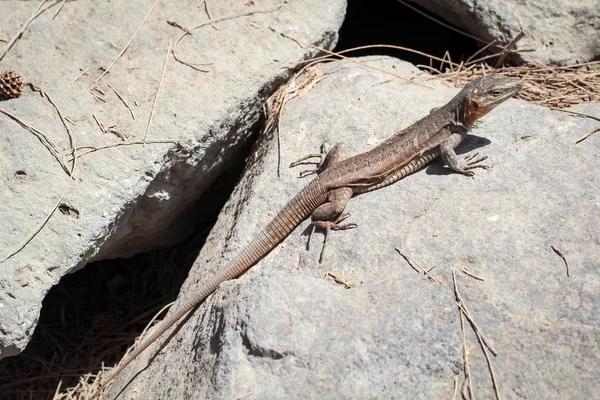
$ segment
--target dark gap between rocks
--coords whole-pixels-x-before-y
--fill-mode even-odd
[[[449,51],[452,61],[458,62],[468,57],[478,50],[478,45],[474,40],[451,30],[419,14],[395,0],[382,0],[375,2],[360,0],[348,0],[346,17],[340,31],[340,39],[334,51],[339,51],[361,46],[373,44],[386,44],[406,47],[442,58],[445,51]],[[389,55],[412,63],[429,65],[429,58],[400,50],[381,48],[376,48],[350,52],[345,55],[354,57],[370,55]],[[434,60],[433,67],[439,67],[440,63]],[[429,15],[429,12],[417,7]]]
[[[191,236],[179,244],[169,248],[136,255],[130,258],[103,260],[91,263],[77,272],[64,276],[59,283],[50,290],[44,300],[39,321],[32,339],[25,350],[19,356],[0,360],[0,398],[5,399],[33,398],[38,399],[52,399],[57,386],[62,379],[62,389],[74,386],[82,375],[89,373],[97,373],[103,361],[107,365],[112,365],[119,361],[127,349],[161,308],[175,299],[222,208],[232,192],[243,171],[245,160],[257,135],[262,119],[254,128],[248,141],[237,150],[230,159],[228,166],[191,208],[189,215],[196,228]]]
[[[178,245],[163,250],[140,254],[130,258],[98,261],[90,264],[78,272],[66,276],[49,292],[44,301],[38,326],[26,350],[18,356],[0,361],[0,386],[3,398],[24,398],[51,399],[61,379],[63,388],[74,386],[82,374],[97,372],[102,362],[116,363],[161,307],[175,299],[180,288],[204,243],[222,208],[243,172],[246,158],[256,138],[256,132],[231,160],[231,164],[204,194],[194,207],[211,212],[199,217],[197,231]],[[347,15],[341,31],[336,51],[369,44],[393,44],[415,49],[441,57],[447,49],[455,62],[471,54],[478,48],[473,40],[451,31],[407,8],[394,0],[386,0],[375,3],[356,0],[349,0]],[[386,54],[417,64],[429,64],[429,59],[410,53],[381,48],[352,52],[351,56],[377,55]]]

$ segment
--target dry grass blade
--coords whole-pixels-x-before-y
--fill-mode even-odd
[[[154,99],[153,104],[149,118],[144,137],[143,141],[146,142],[147,140],[154,113],[158,99],[163,82],[167,66],[168,60],[169,55],[172,43],[171,37],[169,41],[164,63],[161,75],[157,89]]]
[[[497,353],[490,345],[480,329],[473,320],[459,292],[456,277],[456,272],[453,270],[452,272],[455,300],[459,309],[461,325],[461,328],[463,332],[463,348],[466,349],[466,339],[464,329],[464,325],[463,316],[469,321],[477,338],[486,360],[497,400],[501,400],[498,384],[488,351],[488,348],[496,357]],[[472,388],[472,383],[470,379],[470,371],[469,374],[469,378],[470,398],[474,398]],[[464,356],[466,358],[465,353]]]
[[[551,249],[560,257],[561,257],[565,264],[566,268],[566,273],[567,277],[570,277],[570,271],[568,262],[565,256],[559,249],[554,246],[551,246]]]
[[[135,119],[135,115],[132,109],[125,99],[122,96],[114,87],[109,84],[107,85],[123,103],[126,106],[130,113],[132,117],[132,119]]]
[[[411,257],[399,248],[395,248],[395,249],[401,256],[405,258],[411,267],[416,271],[423,274],[424,275],[430,280],[441,286],[443,283],[439,278],[433,277],[433,276],[429,274],[429,271],[434,268],[433,267],[428,270],[426,270],[417,262]]]
[[[45,218],[33,232],[20,244],[12,251],[0,261],[3,262],[20,252],[43,228],[61,204],[67,192],[70,188],[77,165],[77,150],[75,138],[62,112],[49,94],[41,88],[29,82],[29,86],[34,90],[40,92],[43,97],[46,97],[51,104],[55,109],[61,121],[67,132],[71,147],[71,151],[73,155],[72,166],[69,172],[68,180],[58,200],[52,209]]]
[[[46,10],[41,8],[50,0],[43,0],[34,11],[30,18],[25,22],[19,30],[12,38],[8,43],[0,56],[0,62],[4,58],[7,53],[12,47],[17,40],[21,37],[31,22]]]
[[[117,56],[111,63],[94,82],[90,89],[95,87],[100,80],[105,76],[126,51],[133,41],[136,36],[155,8],[160,0],[156,0],[142,21],[134,32],[132,36],[128,42],[125,46]]]
[[[55,157],[65,172],[69,175],[69,169],[60,156],[60,152],[58,148],[54,142],[45,134],[37,129],[33,127],[14,115],[3,109],[0,109],[0,113],[5,115],[12,119],[30,132],[37,137],[40,142],[45,146],[53,157]]]
[[[600,131],[600,126],[599,126],[592,128],[590,131],[578,139],[576,140],[575,144],[577,144],[588,138],[595,133]]]
[[[415,78],[419,78],[418,76],[410,77],[406,77],[398,75],[381,68],[375,67],[353,58],[342,55],[342,52],[333,52],[318,46],[302,41],[291,36],[285,34],[281,34],[282,36],[290,39],[294,41],[300,45],[307,46],[313,48],[327,54],[329,56],[312,59],[309,61],[314,61],[334,56],[369,68],[386,74],[408,82],[411,82],[419,86],[430,88],[427,86],[414,81]],[[407,48],[402,48],[399,46],[388,46],[386,45],[382,47],[395,48],[400,49],[407,50]],[[371,45],[369,46],[364,46],[361,48],[374,48],[380,45]],[[346,50],[348,51],[353,50],[360,49],[360,48]]]
[[[164,139],[162,140],[134,141],[132,142],[122,142],[104,146],[82,146],[77,148],[77,158],[81,157],[88,154],[98,151],[124,146],[136,145],[155,144],[179,144],[180,141],[173,139]],[[73,161],[72,151],[68,154],[71,158],[70,161]]]
[[[465,68],[458,71],[449,69],[445,71],[436,70],[432,71],[437,77],[451,82],[458,86],[462,86],[474,79],[493,73],[498,73],[521,78],[525,84],[525,88],[516,97],[532,103],[551,107],[575,114],[579,113],[561,109],[576,104],[587,102],[600,102],[600,62],[591,62],[560,67],[548,67],[531,63],[527,63],[520,66],[505,66],[498,68],[492,68],[481,62],[487,59],[497,57],[498,53],[465,63]]]
[[[173,55],[175,60],[180,63],[201,72],[208,72],[197,67],[199,66],[205,66],[213,64],[211,63],[193,63],[185,61],[178,56],[177,53],[178,46],[181,40],[185,37],[192,34],[192,32],[207,25],[212,25],[218,22],[251,15],[261,13],[273,12],[283,7],[283,3],[275,6],[255,9],[250,11],[230,14],[225,16],[213,19],[209,17],[209,20],[198,25],[184,32],[175,42],[173,46]]]

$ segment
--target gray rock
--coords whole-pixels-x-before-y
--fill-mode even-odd
[[[281,36],[280,32],[327,47],[333,46],[345,12],[345,1],[301,0],[284,2],[269,1],[249,6],[238,0],[210,2],[213,18],[284,4],[278,10],[239,17],[201,28],[180,42],[177,55],[189,62],[210,64],[201,73],[170,58],[147,140],[169,140],[179,142],[123,146],[95,152],[80,157],[74,179],[62,202],[64,214],[57,211],[39,233],[20,252],[0,264],[0,359],[21,352],[32,335],[45,293],[66,274],[76,271],[92,260],[127,256],[173,244],[189,231],[189,215],[196,211],[190,207],[238,153],[257,123],[262,103],[299,62],[314,53]],[[75,122],[72,128],[78,146],[105,146],[123,143],[114,134],[103,134],[92,117],[128,135],[127,141],[143,141],[170,40],[178,38],[183,32],[165,22],[172,19],[188,29],[207,20],[204,8],[196,1],[161,1],[124,54],[98,85],[106,102],[96,102],[88,89],[126,45],[154,2],[111,1],[107,2],[87,1],[68,2],[53,20],[60,3],[48,1],[46,11],[36,18],[0,63],[0,70],[13,70],[48,92],[66,116]],[[40,141],[8,117],[0,114],[0,260],[6,257],[39,226],[67,186],[68,177]],[[21,98],[0,102],[0,107],[45,133],[62,153],[70,151],[68,136],[51,104],[37,94],[26,90]],[[0,37],[11,37],[30,16],[40,2],[2,1],[0,5]],[[135,119],[107,84],[115,88],[133,107]],[[87,67],[90,71],[75,83],[70,83]]]
[[[449,22],[474,35],[488,41],[495,39],[504,44],[511,42],[521,31],[526,35],[516,43],[515,49],[520,51],[516,59],[548,65],[562,65],[586,62],[600,56],[600,3],[596,0],[554,0],[510,1],[432,0],[422,1],[408,0],[414,3]]]
[[[456,271],[459,290],[475,321],[499,353],[491,359],[502,398],[597,398],[600,394],[600,314],[595,311],[600,301],[600,178],[597,172],[600,155],[600,136],[594,136],[575,146],[573,142],[597,122],[511,99],[483,118],[459,149],[459,153],[479,151],[489,156],[490,170],[478,170],[472,179],[448,171],[439,161],[389,187],[353,198],[347,209],[358,229],[332,233],[323,264],[317,263],[322,235],[317,235],[309,252],[305,249],[308,221],[303,222],[287,239],[240,279],[224,283],[169,339],[151,347],[122,374],[111,389],[110,398],[119,393],[130,399],[189,398],[237,398],[251,393],[253,398],[452,398],[455,377],[462,386],[462,335],[453,292],[452,271]],[[277,147],[272,139],[261,138],[252,162],[225,208],[185,283],[175,308],[218,268],[234,257],[307,181],[297,178],[298,170],[285,168],[290,162],[319,147],[322,141],[349,143],[353,154],[366,150],[449,100],[457,92],[405,63],[385,57],[372,57],[361,60],[405,77],[421,74],[420,87],[349,62],[334,62],[321,67],[326,75],[310,92],[287,103],[281,122],[282,176],[276,177]],[[470,325],[465,327],[475,397],[494,398],[489,369]],[[437,265],[430,273],[444,282],[441,287],[414,271],[393,248],[401,248],[426,267]],[[348,290],[323,276],[329,271],[356,285]],[[571,277],[567,277],[563,261],[550,248],[558,247],[569,260]],[[590,104],[577,109],[600,117],[600,104]],[[460,272],[464,268],[486,280],[480,282]]]

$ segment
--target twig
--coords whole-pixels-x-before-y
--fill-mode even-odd
[[[276,6],[255,9],[251,11],[230,14],[225,16],[214,19],[210,18],[209,20],[202,23],[190,29],[186,32],[181,35],[175,42],[173,46],[173,55],[175,60],[180,63],[189,66],[189,67],[201,72],[208,72],[207,70],[203,70],[197,67],[199,66],[204,66],[213,64],[211,63],[193,63],[187,62],[181,59],[177,55],[177,49],[180,41],[185,37],[192,34],[191,32],[200,28],[207,25],[211,25],[215,23],[231,19],[250,15],[258,13],[265,13],[275,11],[282,7],[284,4],[280,4]]]
[[[168,58],[171,48],[172,41],[170,37],[166,54],[164,64],[156,93],[151,111],[145,133],[143,141],[146,142],[149,132],[158,98],[161,89],[167,66]]]
[[[344,286],[348,289],[350,289],[354,287],[354,284],[351,283],[347,281],[341,277],[333,273],[329,272],[328,271],[325,277],[329,276],[333,278],[335,282]]]
[[[456,32],[470,38],[483,43],[487,43],[487,41],[460,30],[449,25],[429,15],[410,5],[402,0],[396,0],[400,3],[421,15],[433,21],[446,28]]]
[[[600,117],[596,117],[591,115],[575,111],[562,108],[551,107],[552,110],[561,111],[563,112],[572,114],[589,118],[599,121],[600,121]]]
[[[484,281],[485,281],[485,279],[481,277],[475,275],[470,272],[467,267],[463,267],[461,271],[465,274],[477,280]]]
[[[110,89],[114,90],[113,91],[117,96],[123,103],[126,106],[130,113],[133,119],[135,119],[135,117],[134,113],[132,109],[126,101],[114,87],[109,84],[107,85]]]
[[[306,60],[302,62],[310,62],[324,59],[329,58],[332,56],[337,56],[343,59],[340,55],[345,53],[367,49],[382,48],[386,48],[400,50],[409,52],[415,54],[421,55],[430,59],[430,60],[443,61],[443,59],[430,54],[409,48],[401,46],[382,44],[374,44],[372,45],[368,45],[356,47],[350,49],[346,49],[338,52],[332,52],[313,46],[322,51],[323,51],[329,54],[325,56],[320,56],[310,59]],[[392,75],[406,80],[416,78],[414,77],[412,78],[400,77],[393,74]],[[458,67],[460,64],[451,63],[452,66]],[[376,69],[375,67],[368,66],[371,68]],[[388,71],[382,71],[390,74]],[[297,40],[290,37],[293,40]],[[354,59],[350,59],[351,62]],[[311,46],[313,45],[305,44]]]
[[[1,61],[14,44],[22,35],[25,31],[30,23],[42,13],[45,9],[41,11],[42,6],[49,0],[43,0],[38,6],[33,13],[29,19],[24,23],[16,34],[12,38],[8,43],[0,56],[0,61]]]
[[[439,279],[434,277],[417,262],[411,257],[399,248],[395,248],[396,251],[402,256],[406,259],[409,264],[414,269],[418,272],[420,272],[427,276],[430,280],[441,286],[443,284]]]
[[[454,379],[453,394],[451,400],[455,400],[456,398],[457,393],[458,389],[458,374]]]
[[[101,150],[109,149],[116,147],[132,145],[157,144],[163,144],[167,143],[172,144],[179,144],[180,141],[173,139],[166,139],[162,140],[151,140],[144,142],[145,141],[124,142],[116,143],[109,145],[97,147],[95,146],[82,146],[77,148],[78,153],[84,149],[88,150],[77,154],[77,158],[81,157],[88,154]],[[72,152],[67,154],[72,156]]]
[[[191,32],[186,28],[181,25],[175,21],[169,20],[165,21],[170,25],[178,28],[187,33],[191,35]]]
[[[570,271],[568,262],[566,258],[562,252],[557,248],[555,246],[551,246],[552,250],[560,257],[561,257],[565,264],[566,268],[566,273],[567,277],[570,277]]]
[[[66,1],[67,0],[62,0],[61,4],[52,19],[54,20],[60,12],[64,6]]]
[[[461,391],[464,399],[467,400],[474,400],[474,394],[471,377],[469,361],[469,351],[466,338],[466,332],[464,326],[464,318],[463,314],[459,309],[460,324],[462,335],[463,359],[463,368],[465,376],[465,380]]]
[[[483,334],[476,324],[474,322],[458,290],[455,270],[452,270],[455,298],[461,317],[461,327],[463,330],[463,339],[465,338],[464,333],[464,325],[462,317],[464,315],[470,323],[479,342],[487,362],[497,400],[501,400],[498,383],[497,382],[490,357],[487,351],[489,349],[496,357],[497,353],[490,346]],[[471,395],[472,393],[472,386],[471,388]]]
[[[499,57],[495,64],[495,67],[499,67],[503,64],[506,57],[519,40],[521,40],[525,35],[523,31],[522,31],[508,43],[500,53]]]
[[[296,42],[301,45],[308,46],[320,51],[326,53],[331,56],[335,56],[349,61],[357,64],[365,66],[372,69],[395,77],[406,81],[411,82],[419,86],[430,88],[427,86],[414,81],[414,77],[412,78],[407,78],[393,73],[381,68],[375,67],[365,63],[349,57],[347,57],[338,52],[338,53],[327,50],[323,48],[297,39],[288,35],[281,33],[282,36],[290,39]],[[398,48],[401,46],[393,46],[393,48]]]
[[[62,161],[60,157],[60,153],[56,145],[47,135],[35,128],[31,126],[25,122],[9,112],[3,109],[0,109],[0,113],[4,114],[15,121],[34,135],[48,150],[56,159],[67,174],[69,173],[69,169],[66,164]]]
[[[466,59],[465,64],[469,64],[470,61],[478,55],[497,43],[497,39],[494,39],[486,45],[481,48],[473,54]]]
[[[99,78],[96,79],[90,89],[96,86],[99,81],[104,77],[125,52],[131,44],[136,36],[155,8],[160,0],[156,0],[142,21],[137,28],[129,41],[112,62],[102,73]]]
[[[61,121],[67,132],[70,141],[71,149],[73,155],[72,166],[69,172],[69,175],[67,183],[64,189],[55,205],[42,222],[24,241],[0,261],[0,263],[5,261],[20,252],[43,228],[61,204],[66,194],[70,187],[77,165],[77,149],[74,135],[68,125],[62,112],[48,93],[41,88],[31,83],[28,84],[32,89],[40,92],[50,102],[57,112]]]
[[[373,87],[378,85],[387,83],[391,81],[391,79],[385,79],[387,80],[383,80],[376,82],[373,83],[363,90],[359,96],[358,95],[358,100],[362,100],[361,99],[367,91]]]
[[[75,83],[78,80],[90,69],[89,67],[87,68],[78,75],[75,79],[71,81],[71,84]]]
[[[600,126],[599,126],[592,128],[588,133],[576,140],[575,144],[577,144],[581,142],[589,137],[593,134],[599,131],[600,131]]]
[[[93,115],[92,113],[93,119],[94,119],[101,130],[102,133],[106,134],[107,132],[106,128],[104,126],[99,120],[94,113]]]

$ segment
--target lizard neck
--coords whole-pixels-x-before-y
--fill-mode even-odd
[[[445,118],[450,124],[469,130],[473,125],[476,119],[470,111],[471,109],[467,93],[463,90],[458,94],[444,107],[447,114]]]

